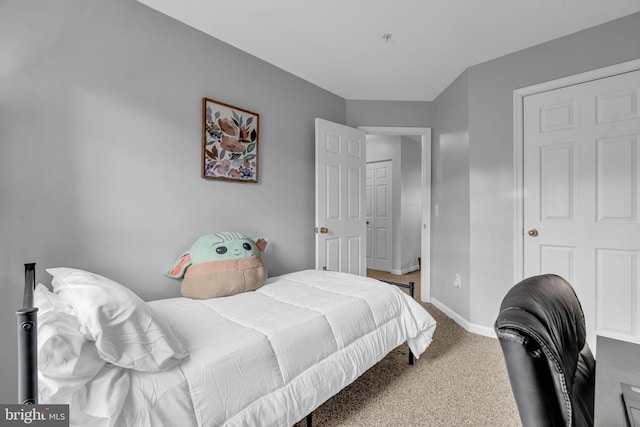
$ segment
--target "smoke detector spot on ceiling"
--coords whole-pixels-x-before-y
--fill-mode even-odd
[[[390,42],[392,38],[392,34],[390,33],[386,33],[382,35],[382,37],[385,43],[389,43]]]

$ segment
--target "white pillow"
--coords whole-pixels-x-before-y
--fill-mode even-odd
[[[38,360],[39,392],[41,401],[47,402],[68,394],[85,385],[89,381],[99,372],[106,363],[98,354],[94,343],[87,340],[79,330],[79,326],[76,317],[71,312],[71,307],[61,301],[58,295],[52,293],[43,285],[39,283],[34,292],[34,304],[38,309]]]
[[[73,314],[73,308],[67,303],[61,299],[59,295],[52,292],[43,284],[38,284],[34,290],[34,306],[38,307],[38,312],[37,312],[39,323],[49,316],[54,316],[58,313],[64,313]]]
[[[46,269],[53,277],[52,286],[62,300],[72,306],[82,332],[94,341],[99,355],[105,360],[115,365],[140,371],[155,372],[168,369],[178,364],[186,355],[182,345],[175,337],[172,332],[154,313],[150,306],[129,289],[114,281],[99,275],[81,270],[63,267]]]

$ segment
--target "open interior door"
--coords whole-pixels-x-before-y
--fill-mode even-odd
[[[346,272],[359,275],[366,275],[366,229],[365,198],[366,136],[365,132],[339,124],[316,118],[315,124],[316,132],[316,186],[315,190],[316,200],[316,269]]]

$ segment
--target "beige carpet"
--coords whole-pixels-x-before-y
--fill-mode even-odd
[[[393,351],[349,386],[320,406],[313,414],[313,425],[317,427],[338,426],[389,427],[393,426],[422,427],[450,427],[471,426],[504,427],[521,425],[511,392],[498,340],[477,335],[467,332],[432,305],[422,304],[438,322],[433,343],[413,366],[408,364],[408,350],[406,343]],[[419,272],[396,276],[369,270],[368,276],[406,283],[410,280],[419,283]],[[295,427],[305,427],[305,420],[301,420]]]

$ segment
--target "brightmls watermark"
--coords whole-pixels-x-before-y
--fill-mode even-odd
[[[3,405],[0,404],[0,427],[21,426],[54,427],[69,427],[69,405],[55,404],[57,405],[21,405],[17,404]]]

